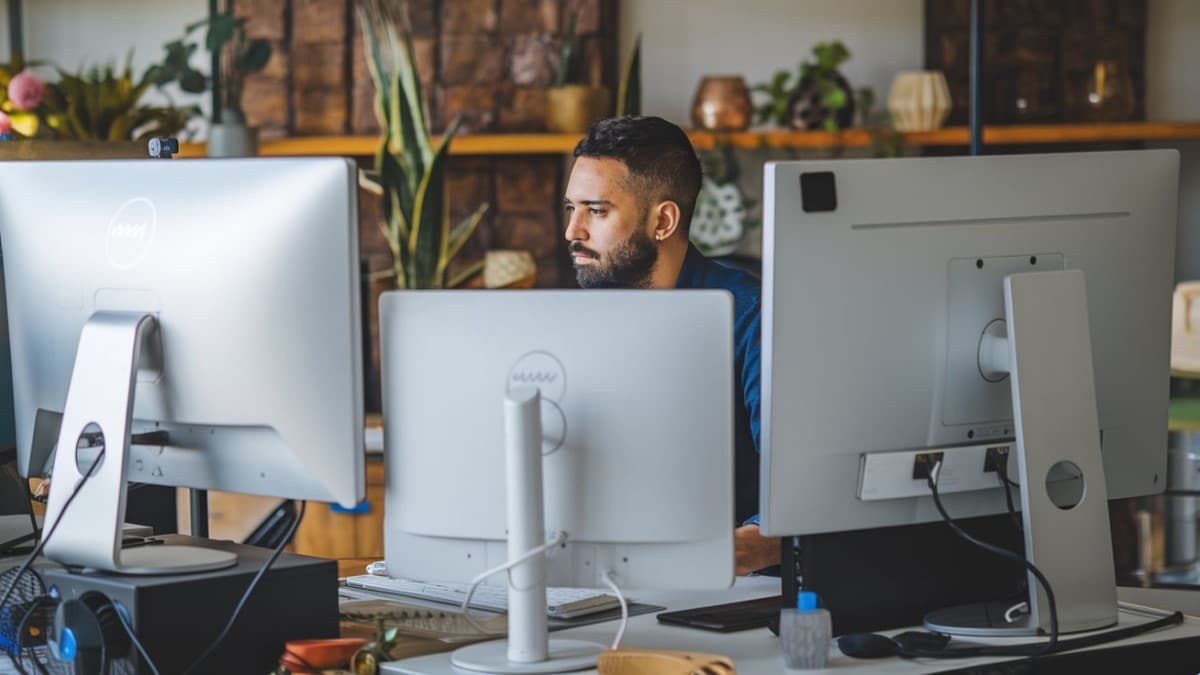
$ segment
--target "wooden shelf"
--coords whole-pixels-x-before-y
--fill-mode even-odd
[[[984,129],[985,145],[1090,143],[1200,139],[1200,122],[1047,125],[991,126]],[[836,134],[817,131],[805,132],[777,130],[718,133],[692,130],[689,134],[696,148],[702,150],[711,149],[723,141],[743,149],[763,148],[800,148],[867,147],[872,144],[871,134],[862,129],[852,129]],[[536,134],[487,134],[463,135],[455,139],[450,149],[452,155],[477,155],[571,154],[581,135],[540,133]],[[374,155],[378,142],[377,136],[306,136],[264,141],[260,143],[260,154],[264,156],[293,156],[336,155],[368,157]],[[904,134],[904,144],[912,146],[965,146],[968,142],[968,130],[964,127],[951,127],[936,131]],[[183,144],[180,155],[186,157],[204,156],[203,144]]]

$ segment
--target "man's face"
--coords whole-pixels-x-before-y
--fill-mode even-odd
[[[567,220],[566,237],[579,284],[582,288],[635,288],[649,286],[650,275],[658,256],[658,247],[652,237],[653,224],[650,218],[650,209],[629,186],[627,167],[619,159],[580,157],[575,162],[568,182],[564,204]]]

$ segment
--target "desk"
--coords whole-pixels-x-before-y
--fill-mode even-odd
[[[932,673],[1003,661],[999,659],[926,660],[916,661],[889,659],[871,661],[852,659],[843,655],[835,647],[825,671],[788,671],[784,668],[776,637],[765,628],[726,635],[658,624],[653,614],[631,618],[622,646],[698,651],[722,654],[731,658],[741,675],[760,675],[793,672],[844,674],[871,673]],[[660,592],[630,593],[639,599],[677,609],[750,599],[780,593],[778,578],[739,578],[731,590],[710,592]],[[381,673],[391,674],[463,675],[450,665],[449,652],[383,664]],[[1183,625],[1118,643],[1122,645],[1191,637],[1200,642],[1200,619],[1189,617]],[[553,633],[552,637],[580,639],[610,644],[617,624],[611,622]],[[1149,620],[1144,617],[1122,614],[1121,626]],[[1141,599],[1138,593],[1121,589],[1121,599],[1129,601]],[[1175,600],[1184,596],[1155,596]],[[1200,655],[1200,649],[1193,648],[1192,652]],[[1175,591],[1182,594],[1193,592]]]

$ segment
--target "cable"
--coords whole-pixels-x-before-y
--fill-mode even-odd
[[[603,579],[618,599],[621,609],[621,621],[617,632],[612,644],[611,650],[618,650],[621,642],[627,626],[629,617],[629,611],[627,601],[613,578],[614,574],[612,570],[608,570],[603,574]]]
[[[266,572],[282,552],[284,547],[290,542],[304,515],[306,507],[306,501],[301,501],[299,511],[287,534],[278,544],[250,582],[234,609],[228,621],[220,633],[198,657],[183,671],[184,675],[191,673],[209,656],[229,633],[234,625],[250,595]]]
[[[978,539],[961,528],[948,513],[942,503],[938,490],[937,482],[942,464],[939,459],[934,465],[927,478],[927,483],[931,491],[935,506],[942,517],[952,530],[962,538],[977,546],[1002,557],[1021,563],[1034,575],[1045,591],[1050,615],[1050,632],[1048,640],[1026,655],[1031,656],[1039,656],[1050,653],[1058,644],[1059,631],[1057,605],[1050,583],[1039,569],[1025,557]],[[1019,649],[1026,646],[1014,646],[1013,649]]]
[[[502,571],[506,571],[566,542],[568,536],[565,532],[557,531],[549,542],[530,550],[515,559],[481,573],[473,579],[467,593],[462,602],[460,608],[467,622],[478,631],[485,634],[497,634],[496,632],[485,629],[471,616],[469,609],[469,603],[480,584],[488,578]]]
[[[120,623],[144,661],[154,675],[160,675],[160,673],[147,651],[140,641],[126,618],[126,609],[121,605],[114,602],[112,605],[114,613],[116,614]]]
[[[73,501],[105,455],[103,448],[75,486],[63,506],[57,518],[19,568],[2,597],[0,597],[0,608],[5,607],[12,593],[20,579],[29,569],[33,562],[41,553],[47,543],[53,535]]]
[[[1012,552],[977,539],[960,528],[949,515],[941,502],[937,487],[937,477],[942,463],[936,462],[927,479],[935,505],[946,523],[961,537],[984,549],[1010,559],[1018,559],[1025,564],[1043,586],[1046,592],[1050,611],[1051,631],[1050,640],[1045,643],[1030,643],[1006,646],[990,646],[948,647],[940,649],[907,648],[897,644],[897,654],[906,658],[930,658],[939,659],[990,656],[1023,657],[1035,658],[1053,652],[1059,653],[1122,640],[1169,626],[1181,624],[1184,619],[1182,612],[1176,611],[1151,622],[1066,640],[1058,641],[1057,608],[1051,588],[1045,577],[1032,563]]]

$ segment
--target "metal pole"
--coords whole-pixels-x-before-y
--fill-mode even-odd
[[[16,62],[18,56],[24,57],[23,38],[22,0],[8,0],[9,37],[10,39],[10,63]]]
[[[980,155],[983,148],[982,98],[981,89],[983,28],[985,20],[983,0],[971,0],[969,35],[969,147],[969,155]]]
[[[208,512],[207,491],[200,489],[190,489],[190,504],[191,536],[208,538],[209,534],[209,523]]]
[[[219,88],[220,90],[220,53],[217,49],[210,54],[211,60],[211,101],[212,109],[211,118],[213,124],[220,124],[222,120]],[[215,21],[218,14],[218,0],[209,0],[209,9],[210,31],[211,29],[211,22]]]

